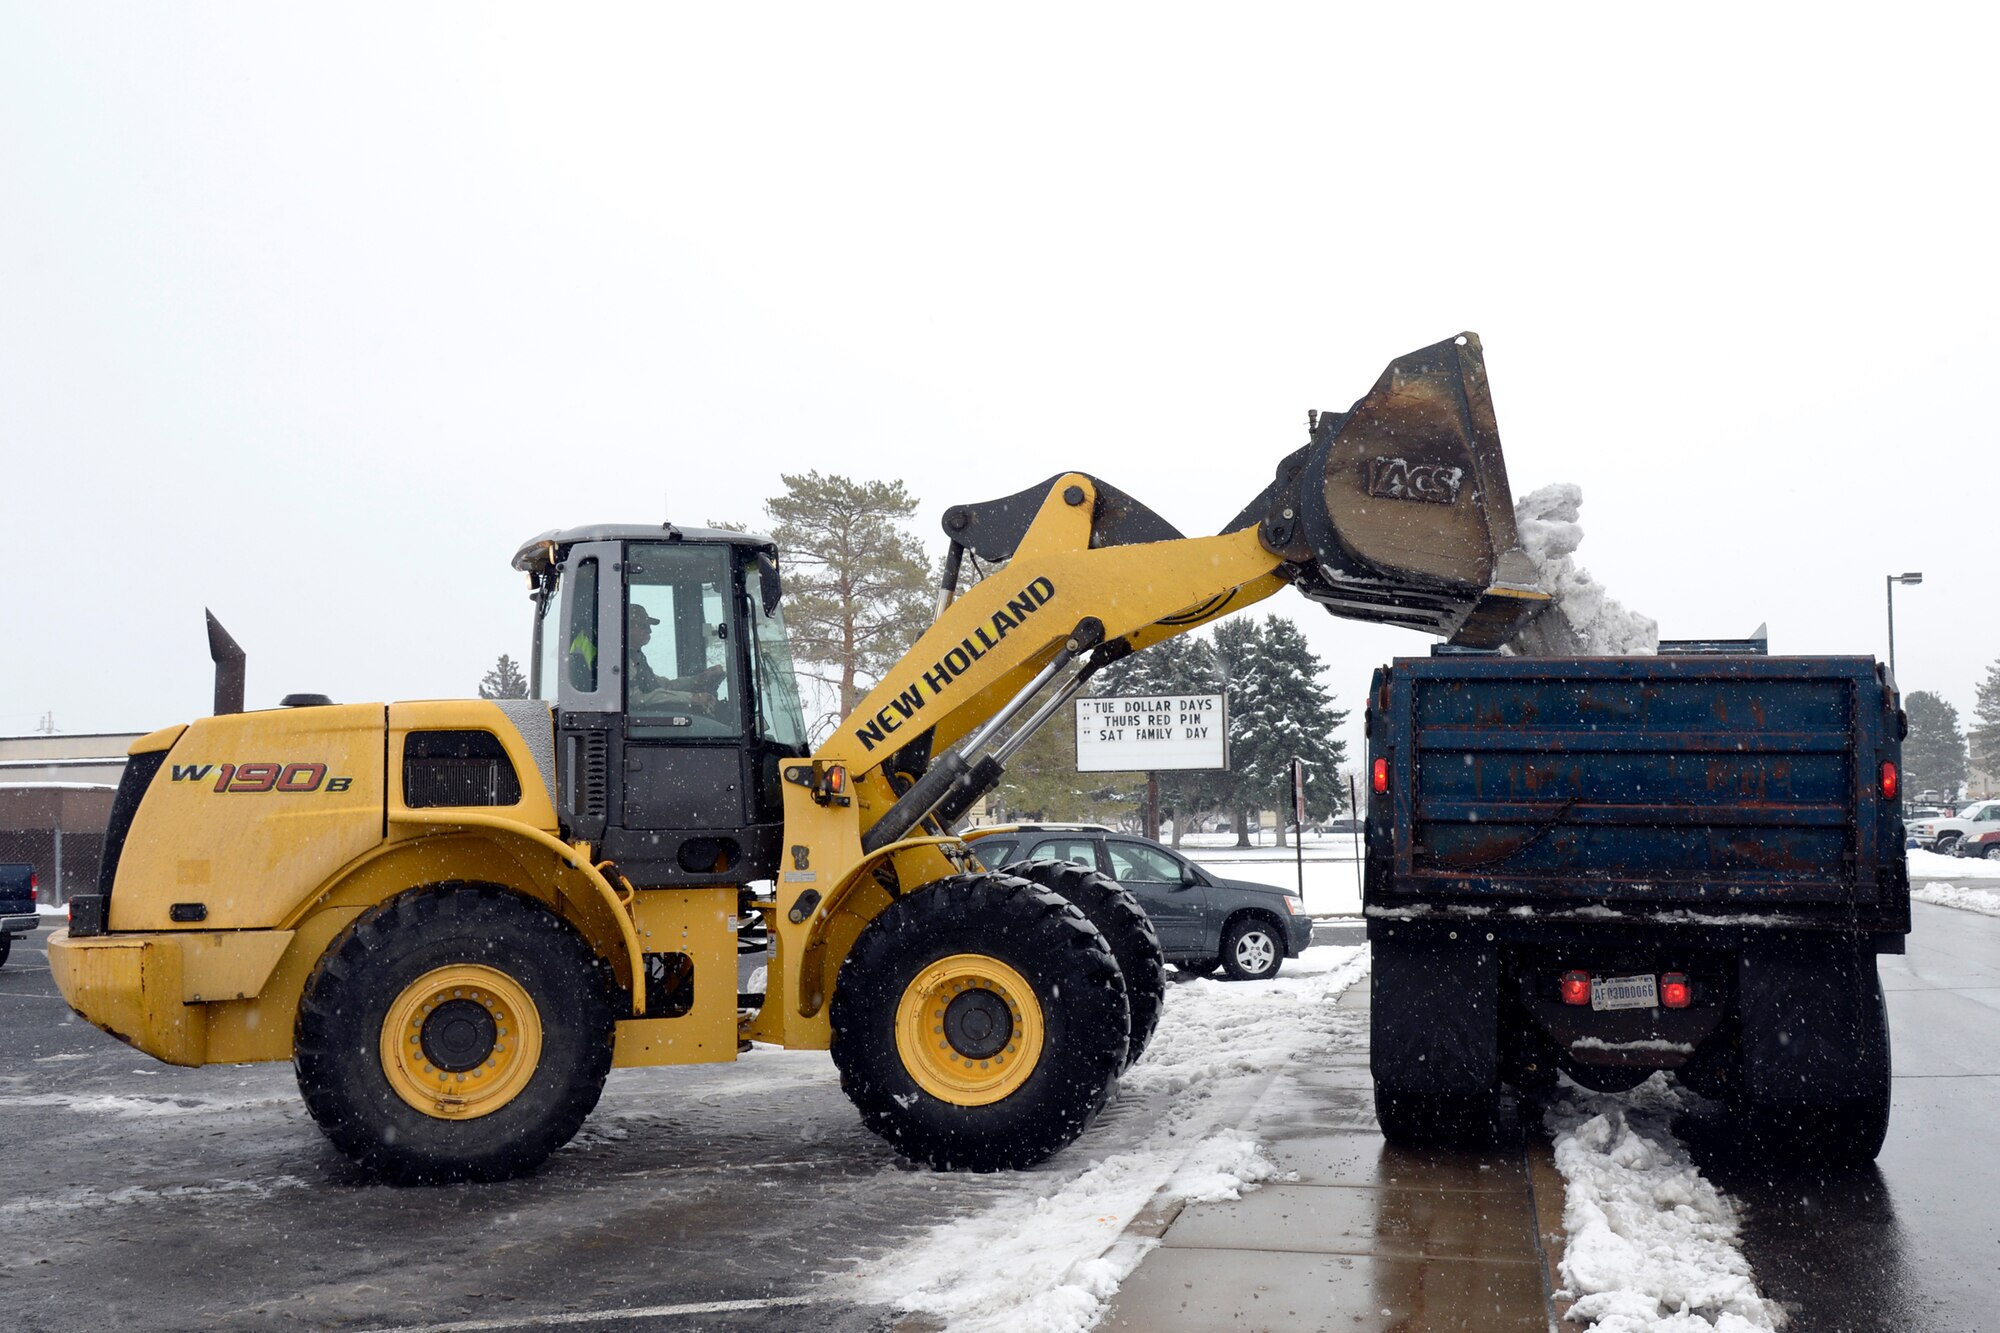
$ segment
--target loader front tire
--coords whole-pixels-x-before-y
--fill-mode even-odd
[[[974,874],[942,880],[898,899],[865,928],[840,968],[830,1010],[831,1052],[845,1090],[868,1126],[905,1156],[941,1170],[989,1171],[1032,1167],[1076,1140],[1103,1106],[1125,1059],[1131,1015],[1123,977],[1104,937],[1074,904],[1026,880],[1003,874]]]
[[[309,1112],[334,1145],[379,1176],[407,1184],[504,1179],[532,1170],[573,1136],[598,1099],[611,1062],[613,1023],[609,982],[598,958],[573,927],[528,897],[490,886],[454,885],[408,892],[364,914],[328,947],[307,983],[296,1024],[294,1067]]]
[[[1079,908],[1104,936],[1124,976],[1131,1013],[1131,1032],[1121,1073],[1139,1060],[1158,1026],[1167,987],[1164,957],[1155,928],[1135,897],[1114,880],[1075,861],[1022,861],[1006,867],[1001,873],[1018,876],[1054,892]]]

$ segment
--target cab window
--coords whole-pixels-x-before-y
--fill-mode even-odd
[[[570,598],[570,622],[562,636],[566,645],[564,652],[571,690],[585,694],[594,693],[598,687],[598,595],[599,563],[594,557],[581,561],[575,573]]]
[[[738,659],[729,631],[731,569],[726,547],[635,543],[628,551],[626,619],[626,711],[635,735],[722,737],[739,735],[742,729]]]
[[[755,592],[760,574],[755,551],[745,552],[742,571],[746,586],[745,601],[753,628],[750,645],[754,671],[759,734],[789,754],[804,755],[809,747],[792,655],[781,606],[766,611]]]

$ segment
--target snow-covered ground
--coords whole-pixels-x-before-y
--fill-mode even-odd
[[[1349,834],[1331,834],[1323,836],[1308,835],[1303,844],[1303,891],[1307,912],[1316,915],[1358,915],[1361,909],[1361,885],[1354,841]],[[1255,882],[1296,891],[1300,885],[1301,851],[1292,847],[1235,847],[1233,834],[1197,834],[1185,838],[1179,852],[1218,877]]]
[[[1953,879],[1974,878],[2000,880],[2000,861],[1947,856],[1912,847],[1906,854],[1910,880],[1914,883],[1931,878],[1949,878]]]
[[[864,1298],[941,1318],[953,1332],[1069,1333],[1091,1327],[1118,1286],[1157,1242],[1123,1233],[1130,1220],[1154,1198],[1195,1201],[1233,1198],[1274,1171],[1255,1140],[1237,1127],[1272,1079],[1336,1049],[1361,1049],[1367,1037],[1358,1016],[1335,1009],[1339,994],[1366,972],[1366,948],[1321,946],[1286,964],[1280,976],[1267,983],[1188,982],[1171,987],[1157,1032],[1144,1058],[1127,1073],[1099,1128],[1045,1169],[1015,1176],[1016,1184],[979,1214],[937,1228],[917,1243],[864,1264],[853,1278]]]
[[[1683,1107],[1683,1095],[1658,1073],[1628,1094],[1597,1094],[1570,1085],[1546,1113],[1557,1168],[1565,1180],[1564,1224],[1567,1237],[1560,1273],[1567,1289],[1558,1298],[1576,1301],[1568,1319],[1600,1333],[1746,1333],[1783,1327],[1783,1312],[1760,1295],[1739,1244],[1740,1220],[1736,1205],[1702,1176],[1669,1127],[1671,1116]]]

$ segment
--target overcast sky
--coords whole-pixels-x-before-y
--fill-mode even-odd
[[[1482,335],[1514,490],[1571,480],[1584,488],[1582,565],[1670,637],[1741,635],[1768,621],[1774,652],[1885,654],[1884,574],[1923,570],[1895,607],[1902,685],[1939,691],[1969,717],[1975,684],[1999,654],[1992,20],[1984,9],[1686,6],[937,6],[320,6],[8,3],[0,11],[0,514],[13,556],[0,675],[0,733],[147,730],[208,712],[212,680],[200,613],[211,606],[248,651],[251,706],[309,690],[347,701],[469,695],[500,652],[526,655],[529,603],[509,555],[537,531],[598,521],[752,522],[791,470],[905,479],[934,549],[943,508],[1081,469],[1127,489],[1190,534],[1217,530],[1302,440],[1307,409],[1347,407],[1395,356],[1468,328]],[[1288,593],[1265,604],[1305,625],[1343,704],[1358,704],[1372,666],[1429,639],[1337,620]]]

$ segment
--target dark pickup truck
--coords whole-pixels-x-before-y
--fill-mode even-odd
[[[35,930],[40,922],[35,907],[38,882],[33,866],[25,864],[0,863],[0,965],[4,965],[10,953],[13,936]]]
[[[1504,1084],[1527,1094],[1553,1086],[1560,1073],[1596,1090],[1624,1090],[1663,1068],[1699,1094],[1724,1101],[1761,1148],[1777,1154],[1872,1160],[1887,1133],[1890,1084],[1889,1037],[1876,955],[1903,952],[1910,901],[1897,787],[1904,722],[1894,689],[1871,658],[1698,655],[1639,658],[1538,658],[1462,654],[1398,660],[1375,674],[1367,717],[1371,782],[1363,905],[1373,952],[1372,1070],[1379,1121],[1390,1140],[1422,1143],[1476,1137],[1490,1130]]]

